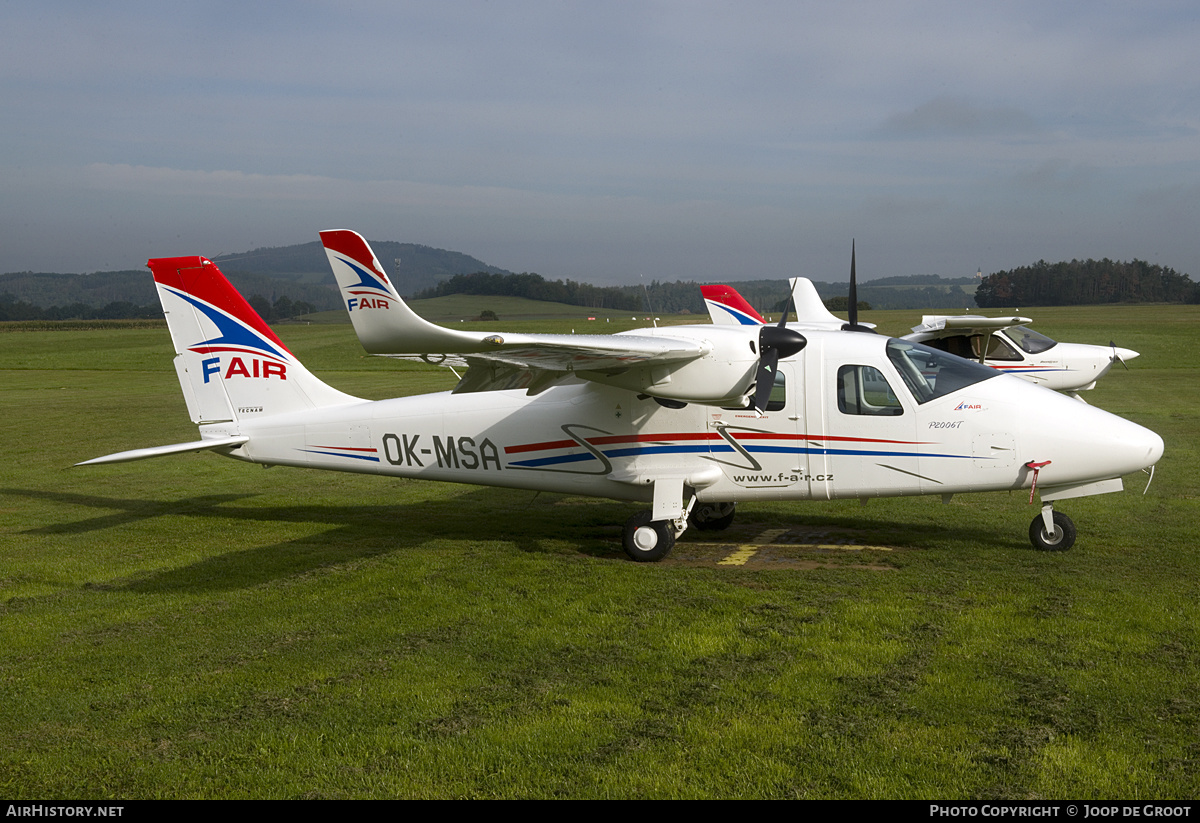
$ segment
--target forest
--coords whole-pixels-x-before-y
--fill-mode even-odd
[[[993,308],[1027,306],[1052,306],[1136,302],[1200,303],[1200,284],[1194,283],[1189,277],[1170,268],[1136,259],[1128,262],[1106,260],[1075,260],[1051,264],[1042,259],[1033,265],[994,273],[983,278],[975,293],[975,301],[980,308]]]

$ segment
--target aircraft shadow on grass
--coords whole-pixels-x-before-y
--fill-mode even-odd
[[[577,554],[606,559],[624,559],[619,527],[614,525],[614,514],[628,505],[592,499],[494,489],[469,489],[450,499],[381,505],[334,505],[306,504],[248,507],[231,505],[257,496],[249,493],[199,496],[172,500],[131,499],[32,489],[2,489],[4,494],[113,511],[103,516],[23,530],[26,535],[72,535],[127,526],[158,517],[200,517],[233,522],[328,523],[336,528],[296,539],[224,552],[187,565],[103,585],[110,588],[149,593],[242,589],[320,569],[349,564],[398,551],[429,548],[432,541],[504,541],[525,553],[562,553],[549,545],[550,541],[574,543]],[[795,515],[757,519],[750,513],[730,532],[696,532],[685,542],[742,544],[761,531],[774,528],[841,529],[903,535],[902,544],[918,549],[930,540],[959,542],[977,553],[982,549],[1012,550],[1012,539],[984,526],[950,527],[928,524],[898,523],[892,527],[841,515],[817,515],[798,509]],[[228,542],[229,538],[214,528],[213,541]],[[874,536],[869,542],[887,542],[887,536]]]

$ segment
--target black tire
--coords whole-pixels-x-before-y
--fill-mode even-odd
[[[630,517],[625,524],[623,534],[623,548],[630,559],[636,562],[656,562],[667,556],[675,545],[675,532],[668,521],[652,521],[652,512],[645,510]]]
[[[1064,514],[1057,511],[1053,513],[1054,535],[1047,534],[1040,514],[1033,519],[1029,532],[1030,540],[1034,548],[1041,551],[1067,551],[1072,547],[1076,539],[1076,528],[1070,518]]]
[[[697,504],[693,509],[689,519],[690,525],[700,530],[709,531],[719,531],[727,529],[733,522],[735,517],[735,503],[707,503],[705,504]]]

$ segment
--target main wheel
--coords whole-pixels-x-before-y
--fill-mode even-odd
[[[1031,542],[1035,549],[1043,551],[1066,551],[1072,547],[1076,539],[1076,528],[1070,518],[1064,514],[1056,511],[1053,515],[1054,530],[1052,534],[1047,533],[1043,520],[1040,514],[1033,519],[1029,532]]]
[[[726,529],[732,524],[735,516],[735,503],[708,503],[706,504],[699,504],[694,507],[689,519],[692,526],[701,530],[707,530],[718,531]]]
[[[648,509],[631,516],[625,524],[623,534],[623,547],[628,556],[636,562],[652,562],[660,560],[669,554],[675,543],[674,530],[668,521],[652,521],[652,514]]]

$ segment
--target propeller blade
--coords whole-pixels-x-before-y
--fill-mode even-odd
[[[777,325],[779,327],[785,327],[788,317],[793,305],[793,294],[789,290],[789,295],[785,305],[783,313],[780,320]]]
[[[856,264],[855,257],[855,243],[852,239],[852,252],[849,299],[849,322],[841,326],[842,330],[850,331],[875,333],[870,327],[858,325]]]
[[[777,370],[778,360],[777,352],[773,350],[763,350],[759,363],[756,375],[756,385],[753,403],[753,408],[760,416],[764,414],[774,385],[774,378]]]
[[[850,279],[849,302],[849,325],[852,329],[858,326],[857,307],[856,268],[855,240],[852,237],[852,255]]]

